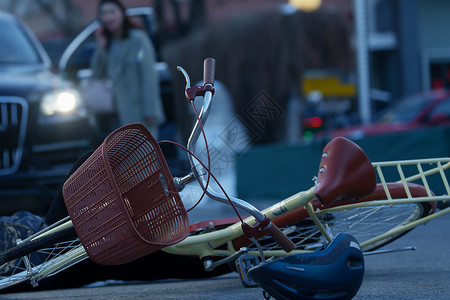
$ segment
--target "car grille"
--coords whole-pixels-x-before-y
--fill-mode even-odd
[[[21,162],[28,118],[28,104],[25,99],[17,97],[0,97],[0,175],[8,175],[16,172],[19,167]]]

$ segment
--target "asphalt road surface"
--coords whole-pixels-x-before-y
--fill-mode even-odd
[[[417,250],[367,256],[365,257],[366,269],[364,281],[355,299],[450,299],[450,213],[419,227],[397,241],[382,249],[397,249],[409,246],[416,246]],[[168,280],[139,283],[130,283],[122,284],[101,282],[96,286],[72,289],[42,291],[8,294],[0,294],[0,299],[216,299],[263,299],[262,288],[243,288],[236,273],[232,273],[211,279],[195,280]]]

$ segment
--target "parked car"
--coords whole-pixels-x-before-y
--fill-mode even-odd
[[[6,214],[18,208],[12,204],[17,202],[6,203],[7,199],[18,198],[23,199],[29,196],[40,196],[39,201],[45,202],[39,207],[47,207],[54,191],[61,183],[71,165],[83,151],[91,147],[95,136],[94,129],[78,92],[71,83],[51,71],[52,67],[49,57],[33,33],[13,15],[5,12],[0,12],[0,168],[0,196],[2,200],[0,214]]]
[[[358,125],[340,129],[331,130],[329,133],[332,137],[339,136],[344,136],[355,139],[370,135],[386,134],[390,133],[406,131],[424,128],[432,126],[450,126],[450,91],[442,90],[434,90],[402,98],[394,102],[381,112],[375,116],[373,123],[368,125]]]

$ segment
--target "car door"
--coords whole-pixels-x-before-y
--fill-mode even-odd
[[[79,80],[78,76],[86,76],[90,73],[87,71],[90,67],[90,60],[96,48],[96,43],[94,35],[95,31],[99,28],[100,24],[99,20],[95,20],[76,36],[63,53],[58,66],[59,72],[65,74],[67,78],[73,81],[77,81]],[[132,18],[133,22],[143,28],[147,33],[152,41],[154,42],[155,32],[155,19],[152,8],[148,7],[136,7],[127,9],[126,14]]]

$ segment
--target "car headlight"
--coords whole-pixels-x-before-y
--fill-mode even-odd
[[[70,90],[52,91],[45,94],[44,95],[41,102],[41,111],[44,116],[60,115],[64,115],[78,112],[82,105],[80,96],[77,90]]]

